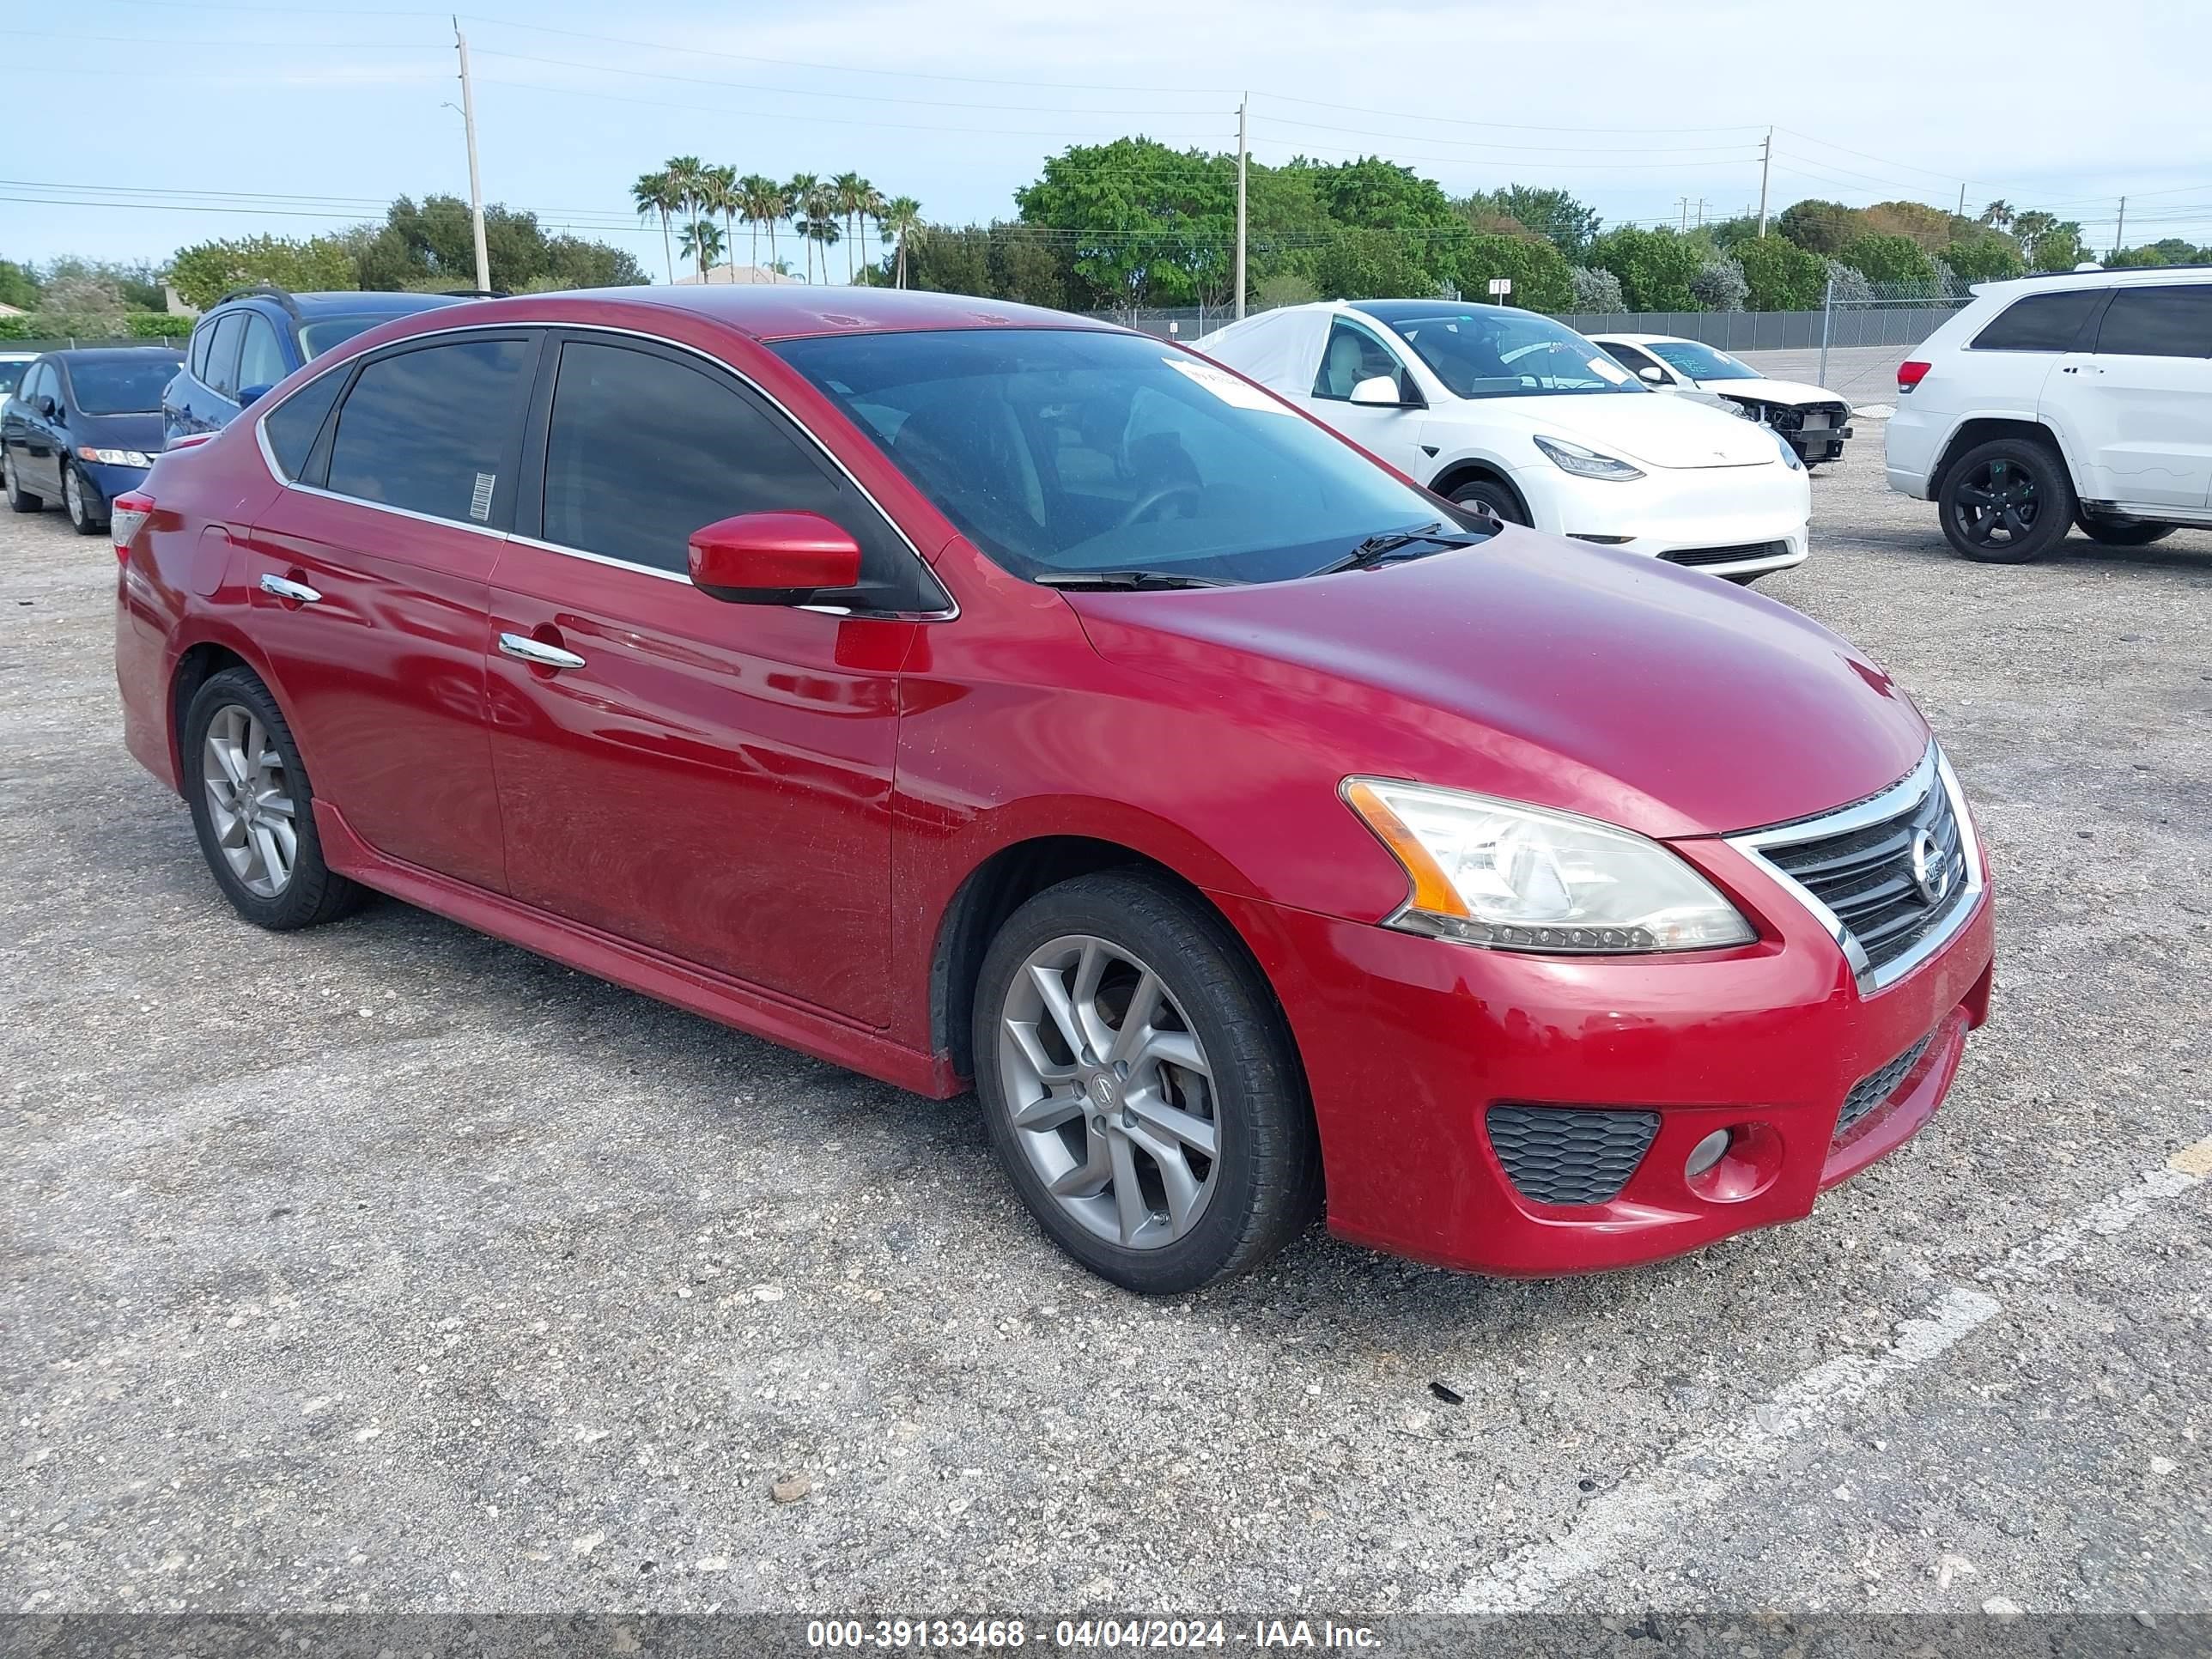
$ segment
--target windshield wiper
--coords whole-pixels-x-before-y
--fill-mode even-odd
[[[1135,569],[1086,572],[1054,572],[1040,574],[1033,579],[1037,584],[1064,590],[1096,591],[1137,591],[1220,587],[1231,585],[1224,580],[1172,572]]]
[[[1423,556],[1405,551],[1413,547],[1446,547],[1474,545],[1488,538],[1480,535],[1444,532],[1440,520],[1413,531],[1381,533],[1366,538],[1341,558],[1310,574],[1320,575],[1358,568],[1370,568],[1402,556]]]

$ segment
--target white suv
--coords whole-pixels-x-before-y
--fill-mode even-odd
[[[1893,489],[1938,504],[1944,534],[1959,554],[1983,562],[2027,562],[2049,551],[2075,524],[2094,540],[2112,545],[2144,545],[2182,525],[2212,526],[2212,268],[2086,270],[1984,285],[1898,370],[1899,405],[1887,428],[1886,465]]]

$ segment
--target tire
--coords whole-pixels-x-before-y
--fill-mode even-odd
[[[105,529],[108,521],[106,501],[96,487],[77,467],[64,460],[61,468],[64,502],[72,528],[81,535],[97,535]]]
[[[1218,914],[1164,878],[1139,872],[1110,871],[1071,879],[1033,896],[1006,921],[987,951],[976,991],[973,1031],[976,1089],[994,1146],[1009,1180],[1048,1235],[1091,1272],[1134,1292],[1158,1295],[1182,1293],[1250,1269],[1295,1237],[1321,1209],[1320,1149],[1301,1065],[1273,994],[1237,937]],[[1117,1039],[1148,976],[1160,989],[1129,1061],[1115,1066]],[[1038,987],[1048,976],[1060,985],[1066,1018],[1108,1045],[1079,1049]],[[1103,961],[1084,989],[1093,945]]]
[[[245,920],[272,931],[289,931],[334,921],[357,908],[367,894],[358,884],[329,870],[323,860],[312,810],[313,789],[283,714],[260,679],[241,666],[214,675],[195,692],[184,720],[183,781],[202,851],[220,889]],[[210,769],[232,781],[238,775],[210,746],[210,732],[234,753],[262,757],[245,768],[258,798],[249,815],[282,854],[289,826],[291,853],[280,880],[272,876],[259,836],[216,801],[219,793],[233,802],[240,796],[235,783],[210,782]],[[289,802],[289,813],[275,810],[275,800]],[[236,845],[227,848],[224,836],[232,836]]]
[[[1533,523],[1532,515],[1511,486],[1491,478],[1476,478],[1455,489],[1448,497],[1456,505],[1478,507],[1505,524],[1528,526]]]
[[[1945,537],[1959,555],[1977,562],[2015,564],[2030,562],[2042,556],[2063,539],[2076,514],[2076,499],[2062,456],[2049,444],[2005,437],[1979,445],[1958,459],[1947,469],[1936,498]]]
[[[2076,519],[2076,526],[2087,538],[2103,545],[2120,547],[2144,546],[2159,541],[2171,534],[2176,526],[2166,524],[2103,520],[2081,516]]]
[[[41,495],[22,489],[12,453],[0,445],[0,479],[4,479],[4,489],[9,507],[18,514],[35,514],[43,510],[45,503]]]

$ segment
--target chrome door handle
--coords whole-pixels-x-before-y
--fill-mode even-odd
[[[310,605],[320,602],[323,594],[313,587],[273,574],[264,574],[259,579],[258,584],[261,590],[273,596],[303,605]]]
[[[574,669],[586,666],[586,659],[578,654],[524,635],[502,632],[498,638],[501,653],[536,665],[554,669]]]

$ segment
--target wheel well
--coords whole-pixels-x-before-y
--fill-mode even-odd
[[[1929,494],[1930,500],[1939,497],[1949,470],[1960,458],[1976,447],[1996,439],[2011,438],[2038,444],[2051,451],[2071,474],[2062,445],[2049,428],[2033,421],[1985,416],[1965,421],[1953,435],[1929,477]]]
[[[995,852],[963,880],[940,925],[931,969],[932,1046],[950,1055],[959,1075],[973,1075],[971,1034],[975,988],[988,945],[1007,917],[1033,896],[1065,880],[1108,869],[1138,868],[1158,872],[1196,894],[1199,890],[1167,866],[1121,843],[1086,837],[1054,836],[1018,842]]]
[[[1471,483],[1487,482],[1498,484],[1508,492],[1527,514],[1526,501],[1504,473],[1496,467],[1480,461],[1462,461],[1454,465],[1438,476],[1431,486],[1433,492],[1449,498],[1454,491]]]
[[[232,667],[251,667],[241,656],[221,646],[205,643],[189,647],[180,657],[173,682],[169,739],[176,756],[179,778],[185,778],[186,757],[182,750],[185,715],[195,694],[208,679]]]

